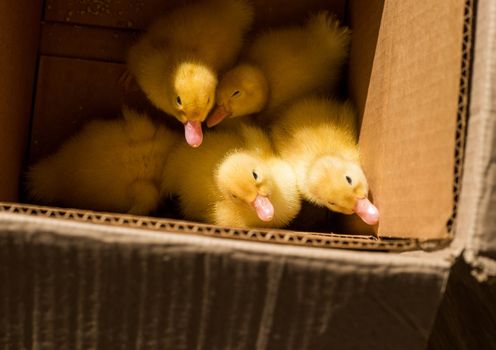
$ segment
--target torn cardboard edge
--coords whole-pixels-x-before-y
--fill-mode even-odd
[[[105,225],[136,228],[152,231],[198,235],[202,236],[283,244],[323,248],[331,248],[376,251],[401,252],[422,249],[423,242],[417,239],[391,238],[378,238],[371,236],[358,235],[280,230],[282,229],[272,230],[233,228],[186,221],[100,212],[86,210],[68,209],[0,202],[0,212],[22,215],[26,215]]]
[[[491,258],[479,255],[478,253],[470,249],[463,252],[463,258],[470,267],[471,271],[471,275],[479,282],[496,281],[496,261]]]

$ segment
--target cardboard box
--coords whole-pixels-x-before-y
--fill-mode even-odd
[[[378,249],[398,250],[398,246],[414,247],[417,241],[443,241],[453,238],[450,226],[454,215],[461,163],[452,154],[464,148],[460,138],[463,132],[464,107],[468,90],[460,85],[462,66],[468,58],[462,57],[464,1],[454,0],[449,7],[442,4],[421,5],[407,2],[400,5],[381,0],[368,1],[314,0],[310,2],[295,2],[290,6],[283,6],[282,2],[256,2],[256,28],[283,23],[298,23],[305,19],[308,12],[323,9],[330,9],[354,30],[347,78],[350,96],[358,107],[362,118],[360,144],[364,168],[370,182],[371,194],[381,211],[381,219],[376,235],[393,240],[371,241],[367,244]],[[41,28],[33,113],[30,133],[29,164],[52,152],[90,118],[115,118],[123,102],[129,103],[129,98],[117,82],[124,69],[126,48],[133,42],[136,32],[158,13],[166,11],[175,4],[152,0],[127,5],[116,1],[52,1],[45,4]],[[18,173],[1,191],[8,193],[22,174]],[[341,236],[353,245],[362,245],[363,237],[355,237]],[[414,23],[408,30],[403,28],[403,22]],[[15,192],[5,199],[16,200]],[[26,145],[25,139],[15,141],[20,145]],[[266,237],[267,231],[258,234]]]
[[[332,9],[351,26],[353,33],[347,86],[362,116],[360,143],[364,166],[370,181],[372,195],[382,214],[376,237],[274,230],[241,230],[188,222],[20,204],[23,166],[50,152],[90,117],[114,117],[125,97],[117,83],[127,46],[153,16],[181,2],[151,0],[136,2],[38,0],[0,3],[0,26],[0,125],[0,168],[0,320],[0,344],[5,348],[228,348],[341,348],[396,349],[425,347],[455,258],[462,254],[483,280],[495,273],[496,244],[494,205],[494,80],[493,39],[496,10],[489,0],[478,0],[476,12],[473,0],[425,1],[360,0],[256,1],[257,27],[299,21],[307,10]]]

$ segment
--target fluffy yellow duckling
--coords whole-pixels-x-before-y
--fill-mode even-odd
[[[207,0],[202,2],[183,6],[161,18],[151,25],[147,33],[130,49],[128,57],[128,69],[148,98],[155,106],[178,119],[185,127],[185,139],[191,146],[198,147],[202,141],[202,123],[215,103],[215,93],[217,85],[217,72],[232,66],[241,48],[244,34],[248,31],[253,19],[253,10],[245,0]]]
[[[339,80],[340,72],[347,56],[350,39],[350,33],[348,29],[340,26],[338,20],[332,17],[326,12],[320,12],[310,18],[305,26],[284,28],[277,30],[268,31],[259,35],[249,47],[244,62],[224,74],[217,89],[217,106],[207,121],[208,126],[213,126],[219,123],[224,119],[254,114],[263,110],[270,111],[297,98],[319,90],[333,88]]]
[[[364,221],[369,224],[377,224],[379,217],[378,209],[368,199],[368,183],[360,164],[357,131],[357,125],[356,115],[350,103],[341,103],[323,98],[312,97],[299,100],[287,108],[274,123],[272,127],[272,135],[276,150],[293,166],[297,175],[298,187],[303,197],[312,203],[329,208],[330,210],[345,214],[355,213]]]
[[[45,203],[86,209],[123,212],[140,215],[146,215],[156,209],[160,199],[160,181],[165,161],[172,144],[181,138],[164,127],[153,123],[146,115],[142,115],[127,109],[123,109],[123,119],[111,120],[95,120],[90,122],[76,135],[65,143],[57,152],[34,165],[28,172],[28,190],[32,198]]]
[[[284,227],[298,214],[300,207],[300,200],[294,171],[288,163],[274,155],[270,141],[265,133],[257,128],[241,124],[238,129],[222,130],[211,132],[205,136],[204,146],[199,149],[194,149],[180,144],[172,151],[165,168],[161,193],[178,195],[182,212],[188,219],[197,220],[220,225],[240,227]]]

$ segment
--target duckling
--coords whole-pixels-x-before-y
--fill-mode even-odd
[[[150,101],[157,107],[184,124],[186,142],[195,148],[201,144],[203,136],[201,124],[205,119],[215,103],[215,93],[218,81],[217,75],[219,71],[226,69],[233,64],[241,48],[244,34],[248,31],[253,20],[253,10],[246,0],[208,0],[201,2],[183,6],[161,18],[151,25],[147,33],[128,51],[128,69]]]
[[[298,186],[303,198],[319,206],[324,206],[333,211],[345,214],[355,213],[366,223],[372,225],[378,223],[379,213],[377,209],[368,199],[368,182],[360,164],[360,158],[358,144],[357,118],[351,103],[343,103],[319,97],[310,97],[298,100],[281,113],[272,126],[271,133],[275,147],[283,159],[287,160],[294,168],[297,176]]]
[[[147,215],[156,209],[160,199],[160,181],[164,165],[170,147],[181,138],[163,126],[155,124],[145,115],[123,108],[123,119],[111,120],[95,120],[88,123],[80,132],[63,144],[59,150],[31,167],[27,175],[28,192],[33,199],[44,203],[88,209],[120,212],[141,215]]]
[[[211,127],[221,122],[226,118],[233,118],[253,114],[265,110],[270,114],[275,109],[297,98],[319,90],[335,88],[338,82],[341,69],[347,57],[350,38],[350,32],[346,27],[341,27],[338,20],[332,17],[326,12],[320,12],[315,15],[311,16],[305,26],[284,28],[265,32],[256,37],[248,49],[244,61],[223,75],[217,88],[217,105],[207,121],[207,125]]]
[[[192,220],[197,220],[219,225],[242,227],[284,227],[298,214],[301,205],[294,171],[290,165],[275,155],[267,135],[260,129],[246,125],[240,125],[238,129],[220,130],[206,134],[204,147],[194,150],[180,143],[172,152],[165,166],[162,187],[162,195],[172,194],[178,195],[181,209],[185,217]],[[174,177],[173,174],[182,174]]]

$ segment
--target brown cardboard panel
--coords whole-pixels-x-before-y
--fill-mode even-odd
[[[361,129],[360,143],[365,171],[370,181],[372,195],[381,212],[379,231],[384,236],[431,238],[441,238],[447,235],[446,224],[453,207],[453,184],[455,135],[460,79],[464,0],[452,0],[444,2],[420,2],[412,0],[400,1],[386,1],[383,14]]]
[[[32,1],[0,1],[0,8],[0,126],[0,139],[2,143],[0,151],[0,200],[16,200],[18,196],[18,181],[27,139],[29,119],[31,110],[31,102],[35,75],[36,59],[36,51],[38,46],[39,24],[41,13],[41,0]]]
[[[179,0],[172,0],[166,1],[160,0],[121,1],[99,0],[46,0],[45,20],[50,21],[64,22],[109,27],[144,29],[152,19],[186,2]],[[329,9],[335,12],[340,18],[344,18],[345,0],[318,0],[296,1],[289,2],[285,0],[252,0],[256,10],[256,22],[258,26],[273,25],[300,21],[308,11],[313,11],[323,9]]]
[[[43,349],[258,349],[421,349],[425,348],[447,278],[450,264],[441,258],[415,259],[398,255],[343,252],[327,250],[276,246],[164,233],[160,235],[94,225],[88,225],[22,216],[16,217],[3,215],[0,224],[0,280],[10,282],[0,284],[0,343],[11,349],[30,348],[34,343]]]
[[[42,55],[69,57],[110,61],[119,62],[125,62],[127,50],[135,39],[136,33],[129,31],[73,25],[72,24],[52,23],[42,23],[42,30],[40,50]]]
[[[42,56],[40,62],[35,110],[32,126],[32,139],[30,153],[31,162],[55,150],[60,144],[79,129],[83,123],[92,118],[114,118],[119,115],[124,97],[123,91],[118,82],[123,70],[123,64]]]

